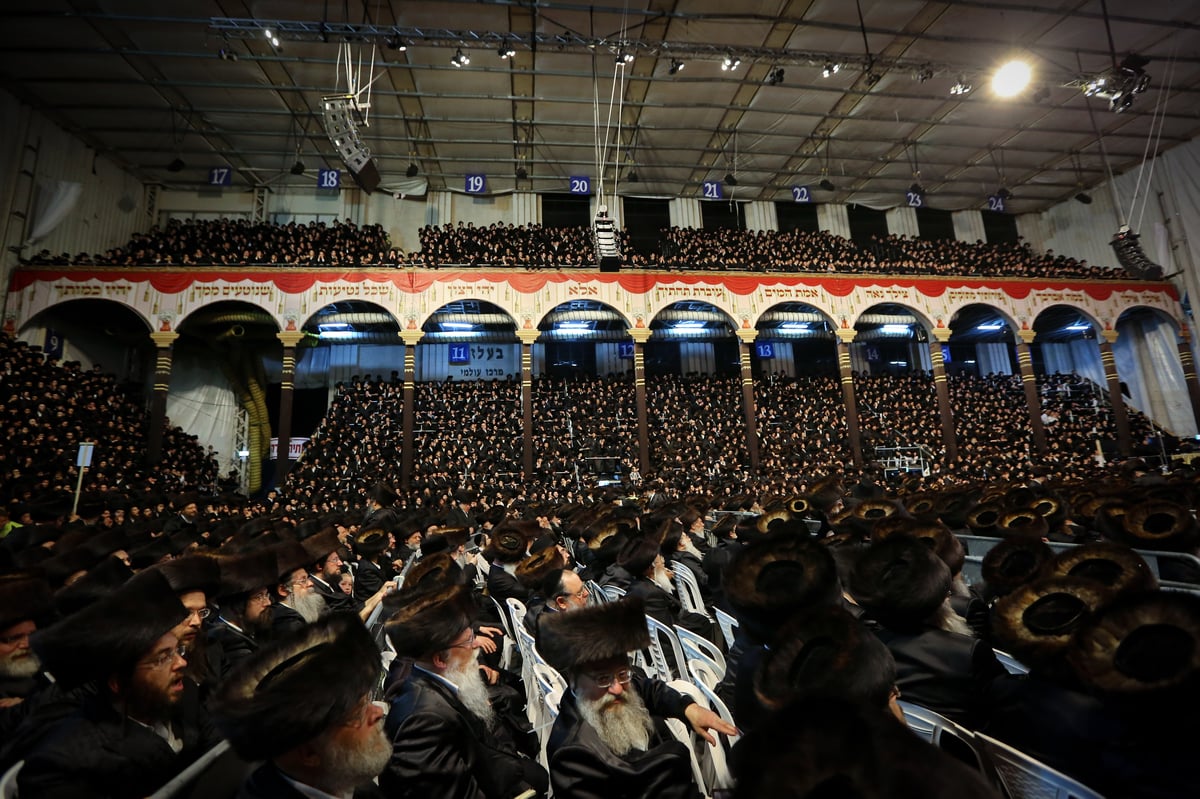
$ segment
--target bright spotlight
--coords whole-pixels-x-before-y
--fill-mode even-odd
[[[1000,97],[1009,98],[1020,94],[1028,85],[1032,77],[1031,67],[1023,61],[1013,60],[1000,67],[992,78],[992,92]]]

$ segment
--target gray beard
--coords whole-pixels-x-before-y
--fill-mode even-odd
[[[653,724],[649,713],[640,696],[630,685],[622,695],[624,703],[613,703],[618,698],[606,693],[600,700],[590,701],[576,698],[581,718],[596,730],[599,738],[615,755],[622,757],[632,750],[648,750]]]
[[[36,655],[31,652],[25,657],[15,657],[15,652],[0,660],[0,677],[9,678],[30,678],[37,674],[41,667],[40,662]]]
[[[292,594],[283,602],[300,614],[307,623],[311,624],[317,621],[325,609],[325,601],[323,596],[314,592],[298,596]]]
[[[700,552],[689,534],[685,534],[681,539],[682,546],[682,551],[686,552],[702,560],[704,556]]]
[[[377,734],[371,736],[357,748],[333,746],[327,743],[322,752],[322,775],[325,788],[337,795],[349,794],[353,789],[369,782],[381,773],[389,762],[393,748],[384,731],[384,726],[381,722],[377,727]]]
[[[931,619],[932,626],[950,632],[971,637],[976,635],[964,618],[955,612],[948,597],[933,615]]]
[[[674,593],[674,587],[671,580],[666,574],[664,569],[656,569],[651,579],[656,585],[669,594]]]
[[[494,729],[496,722],[496,714],[490,703],[487,691],[487,686],[478,667],[478,650],[473,650],[474,655],[466,665],[445,672],[444,677],[458,687],[458,700],[490,730]]]

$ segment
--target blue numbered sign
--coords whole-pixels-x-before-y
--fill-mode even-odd
[[[723,185],[718,181],[705,181],[702,185],[702,195],[703,199],[723,199]]]
[[[619,342],[618,349],[619,358],[624,359],[634,359],[635,347],[634,343],[630,341],[631,342]]]
[[[1005,211],[1005,197],[1000,194],[988,196],[987,210],[995,212],[1004,213]]]
[[[591,195],[590,178],[587,176],[571,176],[569,179],[569,190],[572,195]]]
[[[465,192],[471,194],[483,194],[486,190],[486,176],[482,174],[468,174],[465,178]]]
[[[910,207],[915,208],[919,208],[923,207],[924,195],[910,190],[906,192],[906,204]]]
[[[318,180],[318,188],[336,190],[340,189],[340,170],[336,169],[319,169],[317,178]]]
[[[761,359],[767,359],[774,358],[774,348],[772,342],[756,342],[756,355]]]
[[[468,344],[449,344],[449,363],[453,365],[470,364],[470,348]]]
[[[232,182],[232,168],[227,167],[213,167],[208,170],[208,185],[215,186],[231,186]]]
[[[811,196],[809,186],[792,186],[791,191],[794,202],[801,203],[811,203]]]

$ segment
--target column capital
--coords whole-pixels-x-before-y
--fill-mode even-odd
[[[743,344],[749,345],[754,343],[758,335],[758,330],[753,328],[740,328],[736,331],[736,335]]]
[[[424,331],[417,329],[405,329],[398,332],[398,335],[406,346],[415,346],[424,335]]]
[[[541,331],[534,329],[517,329],[516,334],[522,345],[533,345],[539,336]]]
[[[952,335],[952,331],[948,328],[940,327],[936,327],[931,330],[931,343],[935,343],[944,344],[948,342]]]
[[[275,335],[282,343],[286,347],[294,348],[307,334],[303,331],[280,331]]]
[[[1036,336],[1036,331],[1029,329],[1021,329],[1016,331],[1018,339],[1018,343],[1022,343],[1026,345],[1029,345],[1033,343]]]
[[[150,333],[150,337],[158,348],[169,348],[180,335],[172,331],[156,331]]]
[[[852,328],[839,328],[835,331],[840,344],[852,344],[857,334],[856,330]]]
[[[636,343],[642,344],[646,343],[651,336],[652,332],[649,328],[641,327],[643,328],[631,328],[627,330],[628,333],[634,341]]]
[[[1116,342],[1119,336],[1119,332],[1115,329],[1107,329],[1100,331],[1104,341],[1110,345]]]

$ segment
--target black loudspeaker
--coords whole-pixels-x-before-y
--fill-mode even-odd
[[[365,192],[371,193],[378,187],[380,180],[379,172],[368,150],[361,140],[358,131],[358,122],[362,117],[360,110],[354,97],[350,95],[337,95],[323,98],[323,116],[327,135],[341,157],[355,181]]]
[[[351,174],[356,183],[367,193],[370,193],[377,189],[381,178],[376,166],[373,160],[368,160],[358,172],[351,169]]]
[[[616,257],[602,257],[600,260],[600,272],[619,272],[621,264],[620,258]]]

